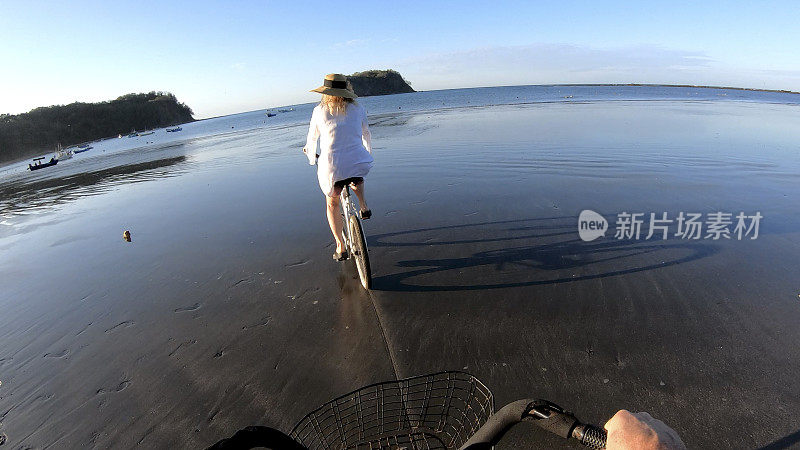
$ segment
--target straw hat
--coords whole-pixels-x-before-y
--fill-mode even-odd
[[[339,74],[330,74],[326,75],[322,86],[310,91],[328,95],[353,99],[357,98],[354,92],[348,88],[347,78],[343,75]]]

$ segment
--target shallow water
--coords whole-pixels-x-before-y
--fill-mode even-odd
[[[0,418],[11,447],[204,446],[255,423],[287,429],[306,412],[333,397],[370,382],[445,369],[469,370],[494,390],[499,403],[533,395],[557,401],[599,424],[620,407],[647,410],[676,427],[691,447],[765,445],[796,432],[798,351],[800,223],[800,108],[794,95],[685,88],[512,87],[423,93],[362,99],[370,111],[376,163],[366,186],[375,217],[365,224],[374,268],[374,291],[367,296],[354,281],[352,267],[333,263],[322,195],[301,152],[311,105],[267,119],[261,111],[187,124],[182,132],[102,142],[91,151],[32,174],[13,164],[0,170]],[[764,216],[757,240],[616,240],[611,233],[594,242],[583,242],[577,236],[577,216],[584,208],[598,211],[613,225],[618,213],[759,212]],[[709,413],[703,424],[691,418],[701,408]],[[531,434],[515,436],[517,443],[532,440]],[[123,242],[122,231],[131,230],[132,242]]]

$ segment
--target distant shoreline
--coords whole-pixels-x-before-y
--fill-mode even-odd
[[[710,89],[732,90],[758,92],[782,93],[787,94],[800,94],[800,91],[735,87],[725,86],[693,85],[656,84],[640,83],[569,83],[567,84],[519,84],[497,85],[439,89],[423,90],[419,90],[415,93],[470,89],[480,89],[502,87],[579,87],[583,86],[592,87],[664,87],[687,88]]]
[[[67,148],[84,143],[128,133],[128,130],[148,130],[188,123],[194,121],[191,108],[180,102],[172,93],[160,91],[151,91],[147,93],[134,93],[126,94],[111,100],[89,103],[75,102],[65,105],[56,105],[35,108],[25,113],[13,115],[0,115],[0,161],[10,161],[50,152],[55,148],[63,144]]]
[[[782,93],[787,94],[800,94],[800,91],[735,87],[727,86],[696,85],[682,84],[661,84],[639,83],[569,83],[565,84],[521,84],[499,85],[448,88],[442,89],[418,90],[412,93],[433,92],[468,89],[479,89],[501,87],[577,87],[581,86],[600,87],[664,87],[687,88],[712,89],[732,90],[758,92]],[[267,109],[279,108],[309,104],[317,102],[305,102],[295,104],[271,106],[271,107],[228,114],[199,119],[197,121],[207,120],[239,114],[261,111]],[[407,93],[392,95],[402,95]]]
[[[565,88],[578,87],[638,87],[706,89],[727,90],[749,92],[757,92],[798,95],[800,92],[796,91],[772,89],[746,88],[742,87],[722,86],[679,84],[626,83],[564,83],[562,84],[522,84],[464,87],[458,87],[443,89],[421,90],[411,93],[402,93],[405,94],[436,92],[441,92],[474,89],[508,88],[511,87],[553,87],[557,88],[561,87]],[[263,111],[267,109],[315,104],[316,102],[301,103],[278,106],[272,106],[268,108],[260,108],[255,110],[245,111],[193,120],[199,122],[250,113]],[[0,167],[6,167],[10,165],[30,160],[32,154],[27,156],[10,158],[0,162]],[[114,135],[97,139],[93,141],[99,141],[116,138]],[[35,155],[47,155],[53,151],[46,151]],[[681,100],[677,98],[674,100]]]
[[[679,84],[659,84],[637,83],[595,84],[575,83],[573,84],[568,84],[520,85],[523,86],[596,86],[613,87],[617,86],[648,87],[675,87],[692,88],[715,89],[735,90],[779,93],[796,94],[800,94],[798,91],[782,90],[770,89],[748,88],[724,86],[697,85]]]

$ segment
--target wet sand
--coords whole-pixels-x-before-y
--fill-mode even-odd
[[[9,448],[203,447],[254,423],[289,430],[304,414],[329,399],[369,383],[441,370],[466,370],[493,389],[498,406],[521,397],[544,397],[576,412],[580,418],[601,424],[619,408],[648,411],[676,428],[690,448],[787,448],[800,442],[799,350],[800,160],[800,113],[796,106],[732,102],[603,102],[454,109],[372,117],[376,165],[367,182],[374,218],[365,223],[374,273],[374,291],[362,291],[351,264],[335,264],[315,172],[300,155],[305,124],[274,133],[258,130],[162,148],[109,167],[100,159],[72,174],[67,163],[27,186],[23,179],[0,181],[0,286],[0,433],[7,434]],[[757,240],[617,240],[610,236],[586,243],[577,238],[577,214],[585,208],[601,212],[613,223],[618,212],[760,212],[764,217]],[[518,426],[503,448],[556,442],[529,427]],[[133,242],[122,241],[122,230],[131,230]]]

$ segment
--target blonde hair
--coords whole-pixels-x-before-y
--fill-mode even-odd
[[[354,103],[354,99],[350,98],[334,96],[323,94],[322,99],[320,103],[323,107],[327,109],[331,115],[337,115],[344,114],[346,110],[348,104]]]

